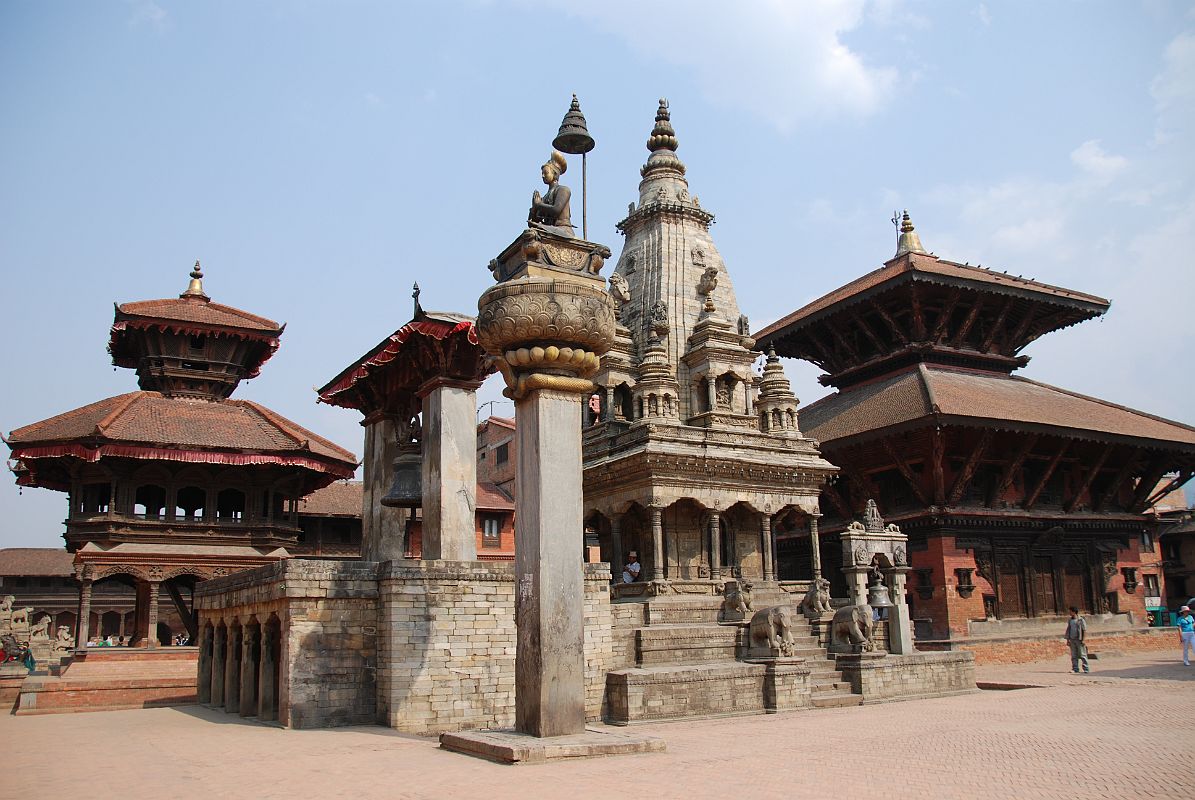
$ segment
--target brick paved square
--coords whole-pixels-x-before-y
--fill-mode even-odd
[[[5,796],[104,795],[130,800],[161,797],[280,798],[526,798],[644,796],[655,798],[825,798],[830,797],[941,798],[986,796],[1015,798],[1108,797],[1189,798],[1195,796],[1195,776],[1188,765],[1195,734],[1195,667],[1185,669],[1175,653],[1152,653],[1100,659],[1092,676],[1071,675],[1064,660],[980,669],[980,681],[1038,684],[1043,687],[871,706],[638,726],[634,730],[666,739],[667,753],[511,768],[439,750],[435,742],[378,727],[288,731],[199,707],[0,718],[0,741],[5,742]],[[48,753],[70,753],[70,768],[52,770],[46,766]]]

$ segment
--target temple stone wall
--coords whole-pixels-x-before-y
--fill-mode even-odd
[[[977,691],[975,683],[975,658],[970,652],[943,652],[939,653],[919,653],[907,655],[888,655],[877,658],[855,655],[839,656],[837,662],[844,679],[850,683],[854,693],[862,695],[864,703],[947,695]]]
[[[194,603],[199,616],[201,635],[206,625],[257,622],[264,625],[275,615],[282,630],[278,721],[292,728],[312,728],[371,723],[376,719],[374,677],[377,649],[378,590],[375,563],[354,561],[320,561],[293,559],[199,584]]]
[[[378,722],[406,732],[427,735],[470,728],[510,727],[514,723],[515,588],[513,563],[394,560],[382,562],[290,560],[201,584],[195,595],[201,626],[265,621],[276,615],[282,630],[278,720],[289,727],[308,728]],[[606,672],[622,663],[614,648],[614,616],[608,599],[609,569],[605,564],[586,565],[584,614],[585,626],[586,715],[591,720],[601,719]]]

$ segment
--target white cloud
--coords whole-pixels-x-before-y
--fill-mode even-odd
[[[1165,144],[1181,133],[1190,131],[1195,113],[1195,34],[1185,32],[1174,38],[1168,45],[1163,54],[1163,69],[1152,81],[1149,88],[1158,114],[1158,121],[1155,144]]]
[[[147,25],[157,32],[161,32],[167,29],[170,23],[168,12],[152,0],[134,0],[129,4],[133,7],[128,21],[130,26]]]
[[[369,106],[377,108],[386,106],[383,100],[379,95],[371,91],[364,93],[364,99]]]
[[[985,27],[991,25],[992,19],[991,15],[986,3],[980,3],[977,8],[975,13],[979,20]]]
[[[526,0],[532,5],[545,5],[575,16],[621,38],[647,57],[691,70],[699,86],[712,101],[727,107],[738,107],[766,119],[785,132],[806,120],[842,116],[868,116],[884,107],[899,77],[896,68],[871,65],[844,43],[842,35],[861,27],[868,19],[865,0],[815,0],[798,4],[781,0],[694,0],[679,7],[669,0],[610,0],[580,4],[566,0]],[[891,14],[891,3],[878,4],[876,13]]]
[[[1112,155],[1104,151],[1098,140],[1088,140],[1070,153],[1070,160],[1083,171],[1102,181],[1109,180],[1128,166],[1128,159],[1122,156]]]

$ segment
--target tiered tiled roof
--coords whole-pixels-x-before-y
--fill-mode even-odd
[[[801,417],[803,431],[824,443],[872,434],[888,434],[902,426],[932,417],[944,423],[962,423],[1007,430],[1061,429],[1077,439],[1137,441],[1161,447],[1195,452],[1195,428],[1102,400],[1014,376],[920,365],[827,397],[803,409]]]
[[[309,516],[323,516],[360,518],[363,510],[363,484],[359,481],[336,481],[301,498],[299,505],[299,514]]]
[[[74,555],[61,548],[2,548],[0,552],[0,576],[55,576],[66,577],[74,575]]]
[[[34,463],[39,458],[75,457],[94,462],[105,456],[232,464],[282,464],[299,466],[339,477],[350,477],[356,469],[354,454],[257,404],[246,400],[211,401],[167,398],[156,392],[137,391],[100,401],[15,430],[8,437],[13,456],[35,472]]]

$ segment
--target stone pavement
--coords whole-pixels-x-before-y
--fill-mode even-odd
[[[377,727],[288,731],[195,706],[52,716],[0,717],[0,745],[4,753],[4,796],[111,796],[129,800],[166,797],[273,798],[469,798],[539,800],[561,797],[741,798],[930,798],[1195,797],[1191,752],[1195,741],[1195,667],[1185,668],[1175,653],[1146,653],[1099,659],[1090,676],[1071,676],[1066,660],[978,669],[980,681],[1039,684],[1044,688],[982,692],[948,698],[773,715],[636,726],[635,730],[665,738],[667,753],[517,767],[503,766],[439,750],[435,742]]]

